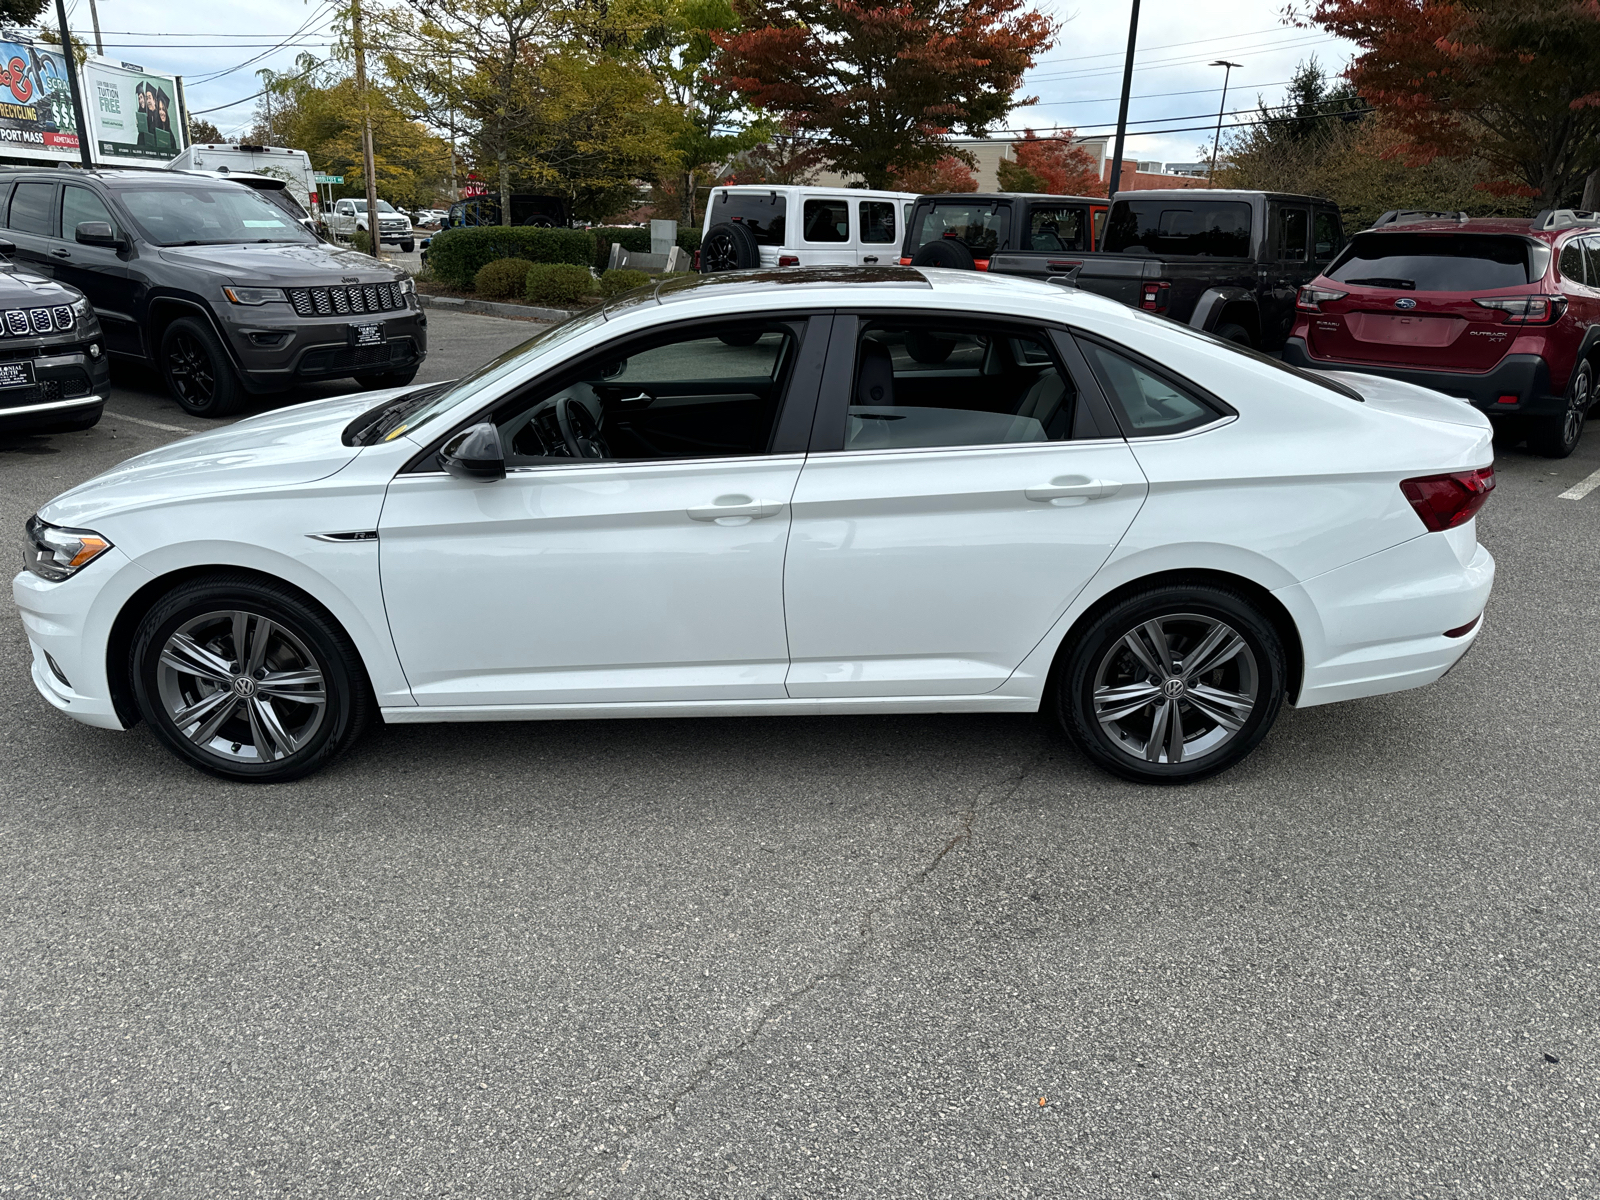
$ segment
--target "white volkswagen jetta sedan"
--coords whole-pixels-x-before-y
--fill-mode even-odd
[[[71,717],[110,730],[144,720],[177,755],[203,770],[238,780],[288,780],[320,767],[352,743],[375,714],[387,722],[764,714],[1053,711],[1083,753],[1121,776],[1160,783],[1197,779],[1241,760],[1265,737],[1283,703],[1308,706],[1431,684],[1457,663],[1480,631],[1494,563],[1476,540],[1474,516],[1493,485],[1490,425],[1468,404],[1398,382],[1306,374],[1164,320],[1068,289],[955,271],[844,268],[731,274],[662,283],[556,325],[467,378],[449,384],[302,404],[148,452],[56,498],[27,523],[25,571],[14,580],[41,695]]]

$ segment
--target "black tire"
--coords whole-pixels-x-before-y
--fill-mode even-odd
[[[192,415],[214,418],[230,415],[243,404],[245,393],[227,353],[206,321],[200,318],[182,317],[173,321],[162,334],[159,365],[169,391],[183,409]]]
[[[281,584],[239,574],[222,574],[181,583],[157,602],[140,621],[132,642],[129,666],[136,706],[157,737],[188,764],[217,777],[252,783],[287,782],[322,768],[356,741],[376,705],[359,655],[345,632],[325,609]],[[189,640],[211,657],[189,657],[189,663],[216,663],[213,678],[201,679],[175,668],[168,641],[187,628]],[[315,671],[324,701],[320,704],[289,699],[289,694],[314,695],[307,682],[287,682],[271,694],[259,689],[275,675],[308,674]],[[251,676],[238,657],[250,654],[263,627],[267,630],[261,667]],[[235,647],[232,615],[245,613],[245,647]],[[198,719],[181,727],[173,708],[199,710]],[[271,711],[271,725],[260,712]]]
[[[759,329],[720,333],[716,336],[723,344],[734,347],[744,347],[756,344],[763,335],[763,331]]]
[[[414,366],[406,369],[387,372],[371,373],[354,376],[355,380],[363,388],[369,390],[403,387],[411,383],[419,371],[419,366]]]
[[[925,364],[938,364],[947,361],[956,346],[955,339],[934,334],[927,331],[913,330],[906,333],[904,343],[908,354],[914,361]]]
[[[1115,774],[1143,783],[1174,784],[1193,781],[1227,769],[1251,753],[1271,728],[1286,694],[1285,652],[1272,624],[1251,601],[1231,589],[1206,585],[1157,586],[1121,600],[1094,617],[1066,649],[1056,675],[1055,702],[1066,735],[1094,762]],[[1242,647],[1215,667],[1189,677],[1184,659],[1214,635],[1220,640],[1206,661],[1238,637]],[[1164,660],[1146,629],[1158,622],[1169,647]],[[1127,639],[1136,638],[1146,657],[1141,660]],[[1149,701],[1137,707],[1147,689],[1154,689]],[[1147,756],[1150,742],[1156,742],[1154,761]],[[1097,689],[1103,709],[1097,716]],[[1166,673],[1158,679],[1151,665]]]
[[[407,254],[412,253],[415,249],[415,242],[412,238],[400,241],[400,247],[402,252]]]
[[[1566,404],[1562,414],[1530,419],[1528,423],[1527,443],[1530,450],[1547,458],[1562,459],[1571,455],[1581,440],[1588,412],[1595,402],[1593,366],[1587,361],[1582,361],[1574,368],[1566,396]]]
[[[523,222],[524,226],[528,227],[547,228],[554,228],[555,224],[554,220],[548,216],[534,215]]]
[[[954,238],[941,238],[923,245],[912,257],[911,265],[947,269],[976,270],[976,261],[970,249],[962,242]]]
[[[700,273],[714,273],[757,268],[760,264],[759,246],[753,233],[741,223],[723,222],[711,227],[703,240],[700,253]]]
[[[1218,326],[1213,335],[1222,340],[1245,346],[1251,348],[1255,348],[1254,340],[1248,330],[1242,326],[1232,323],[1225,323]]]

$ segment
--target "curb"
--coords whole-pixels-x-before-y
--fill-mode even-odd
[[[465,298],[435,296],[417,292],[417,299],[424,308],[435,308],[453,311],[518,319],[551,322],[563,320],[572,315],[572,311],[515,304],[491,302]]]

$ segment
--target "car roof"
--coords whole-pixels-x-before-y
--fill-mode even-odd
[[[919,195],[913,192],[863,189],[843,186],[837,187],[815,184],[793,185],[745,184],[717,184],[710,189],[714,192],[722,192],[786,194],[805,192],[819,192],[843,194],[850,197],[875,198],[916,199]]]
[[[1242,200],[1254,197],[1297,202],[1316,203],[1334,206],[1335,202],[1327,197],[1311,195],[1249,189],[1197,188],[1166,188],[1168,189],[1118,190],[1114,200],[1137,199],[1201,199]]]
[[[919,200],[948,201],[972,201],[980,203],[991,200],[1002,199],[1043,200],[1057,202],[1074,202],[1110,204],[1108,197],[1058,194],[1011,192],[994,191],[996,192],[942,193],[930,193],[918,197]]]
[[[1521,218],[1470,218],[1464,221],[1446,218],[1442,219],[1400,222],[1362,230],[1360,234],[1385,235],[1394,233],[1509,234],[1536,236],[1543,232],[1549,237],[1566,230],[1549,231],[1534,231],[1531,219]]]

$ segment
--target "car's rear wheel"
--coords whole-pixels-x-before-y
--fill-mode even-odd
[[[1536,453],[1549,458],[1566,458],[1575,450],[1581,438],[1589,409],[1594,402],[1594,375],[1592,366],[1587,360],[1578,364],[1572,374],[1563,411],[1558,415],[1530,420],[1527,439],[1529,448]]]
[[[370,373],[355,376],[356,382],[365,389],[373,390],[406,386],[412,382],[419,371],[419,367],[414,366],[406,369],[386,372]]]
[[[400,247],[402,252],[407,254],[412,253],[415,249],[415,241],[411,239],[407,239],[400,242]]]
[[[227,353],[211,329],[201,319],[185,317],[173,321],[163,333],[161,344],[161,369],[170,392],[184,410],[192,415],[215,418],[230,415],[243,403],[244,391]]]
[[[955,238],[941,238],[921,246],[912,257],[911,265],[949,269],[976,270],[976,260],[967,245]]]
[[[147,612],[134,634],[130,670],[136,704],[156,735],[181,758],[209,774],[246,782],[281,782],[301,777],[324,766],[356,740],[369,718],[372,706],[369,686],[355,648],[330,614],[286,587],[246,576],[216,576],[178,585]]]
[[[1234,323],[1225,323],[1218,326],[1214,332],[1215,336],[1224,341],[1253,348],[1255,342],[1246,328]]]
[[[1067,734],[1089,758],[1110,771],[1136,781],[1166,784],[1187,782],[1223,771],[1248,755],[1268,733],[1284,699],[1287,681],[1282,642],[1268,619],[1246,597],[1225,588],[1197,585],[1156,587],[1123,600],[1100,614],[1076,640],[1057,675],[1057,709]]]
[[[753,233],[742,224],[724,222],[713,226],[706,234],[700,250],[700,273],[711,273],[754,268],[760,265],[759,246]]]

